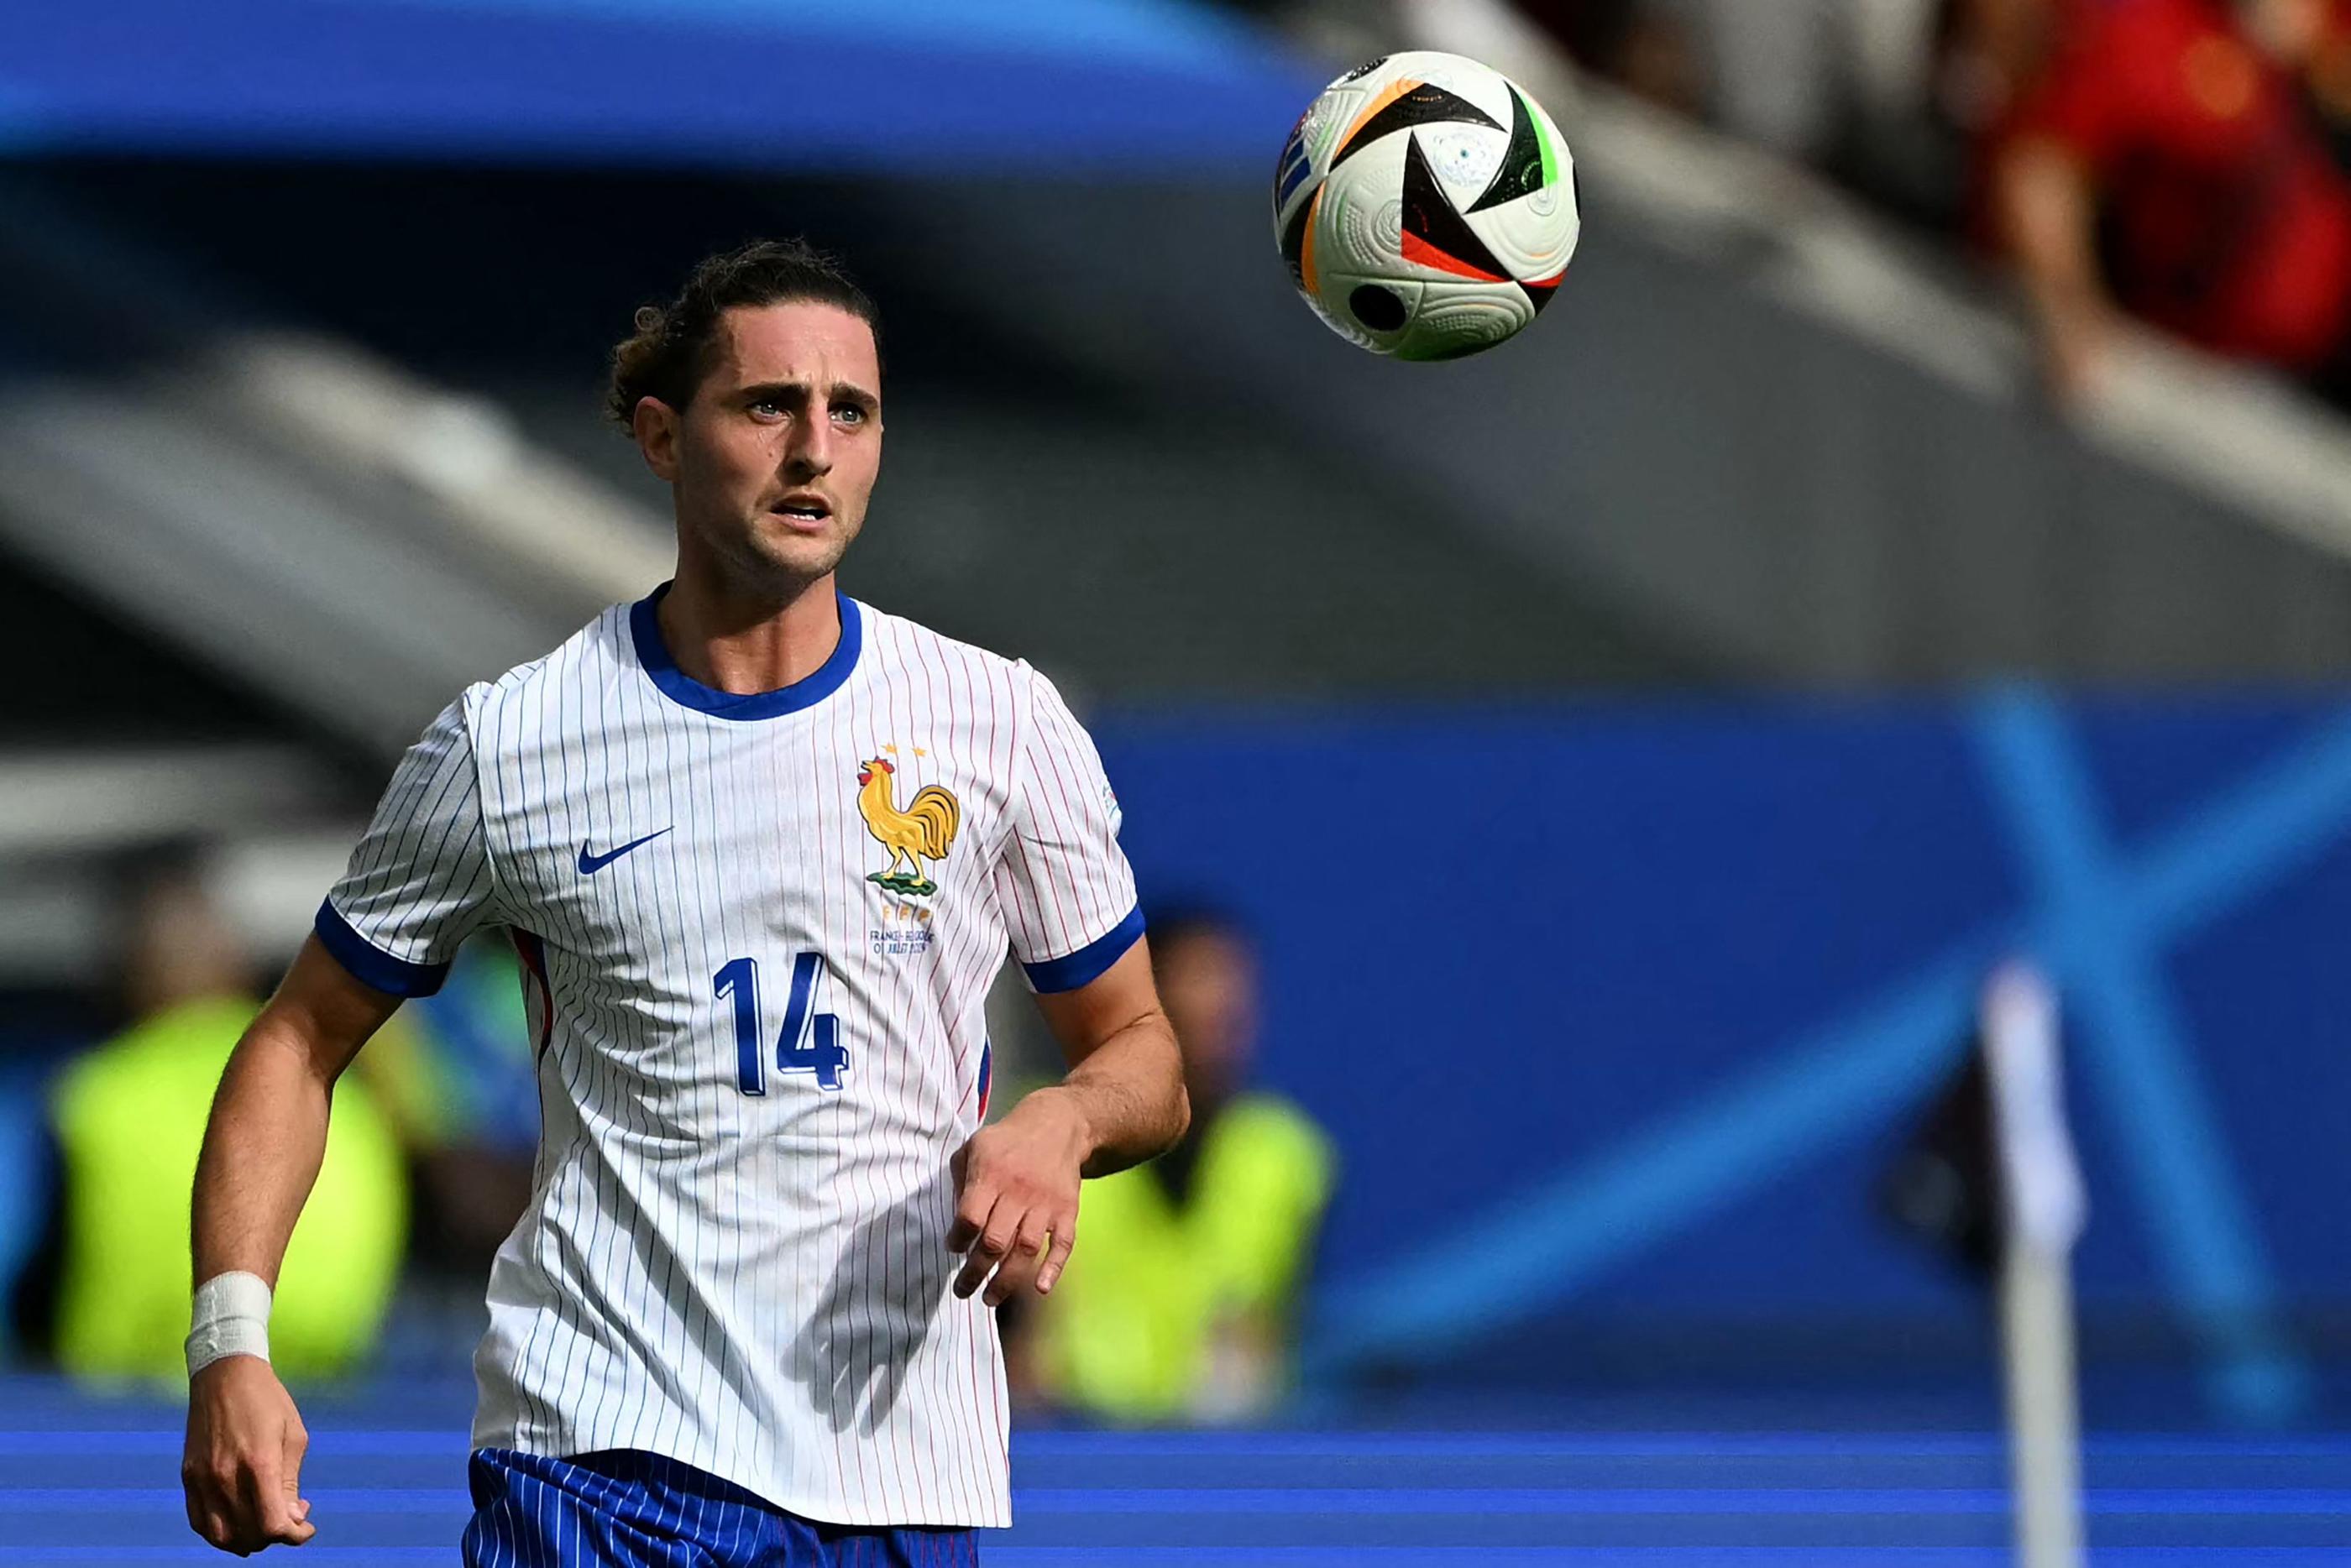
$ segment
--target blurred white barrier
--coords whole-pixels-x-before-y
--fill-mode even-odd
[[[316,759],[293,747],[271,745],[204,745],[200,746],[0,753],[0,858],[87,849],[112,849],[126,842],[220,834],[249,828],[302,812],[329,790],[329,781]]]
[[[670,563],[669,523],[525,439],[502,410],[432,384],[350,342],[257,324],[243,304],[212,298],[153,244],[115,235],[20,180],[0,180],[0,334],[12,351],[0,384],[0,547],[339,735],[388,755],[404,746],[457,689],[546,651],[608,603],[641,595]],[[55,349],[86,337],[119,351],[90,357]]]
[[[222,386],[270,422],[360,472],[390,474],[417,488],[468,529],[481,545],[551,580],[576,585],[585,599],[600,604],[635,598],[667,575],[673,556],[668,523],[529,443],[508,413],[496,403],[437,388],[349,344],[308,335],[273,331],[239,333],[219,343],[214,358]]]

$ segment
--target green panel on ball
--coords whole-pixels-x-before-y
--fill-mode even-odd
[[[1489,186],[1468,208],[1471,213],[1481,212],[1535,192],[1552,182],[1553,166],[1552,154],[1523,95],[1511,88],[1512,115],[1510,144]]]

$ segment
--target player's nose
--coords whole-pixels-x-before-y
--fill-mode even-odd
[[[786,454],[783,469],[785,477],[797,484],[827,475],[833,465],[830,451],[818,446],[796,450]]]
[[[833,464],[831,450],[834,437],[828,420],[801,421],[797,426],[784,451],[784,463],[788,474],[802,478],[820,476],[828,472]]]

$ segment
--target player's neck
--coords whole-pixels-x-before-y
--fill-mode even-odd
[[[815,673],[836,650],[842,632],[834,578],[830,572],[783,601],[736,593],[683,569],[656,608],[663,640],[681,671],[705,685],[735,695],[755,694],[790,686]]]

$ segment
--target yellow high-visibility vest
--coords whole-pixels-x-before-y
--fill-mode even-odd
[[[214,998],[188,1002],[147,1020],[72,1064],[53,1090],[51,1115],[62,1154],[66,1220],[56,1334],[59,1364],[69,1374],[93,1380],[180,1380],[193,1293],[190,1235],[193,1179],[214,1095],[235,1044],[258,1009],[246,999]],[[325,1159],[292,1236],[275,1295],[270,1323],[271,1362],[284,1376],[346,1372],[371,1348],[390,1301],[405,1243],[408,1207],[405,1168],[392,1128],[364,1085],[347,1074],[335,1088]]]
[[[1301,1111],[1270,1095],[1248,1095],[1227,1106],[1205,1133],[1186,1199],[1180,1208],[1148,1166],[1083,1184],[1075,1250],[1039,1324],[1042,1368],[1061,1399],[1113,1421],[1148,1422],[1190,1414],[1209,1366],[1216,1334],[1229,1316],[1257,1314],[1284,1321],[1309,1259],[1332,1181],[1334,1160],[1328,1139]]]

